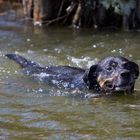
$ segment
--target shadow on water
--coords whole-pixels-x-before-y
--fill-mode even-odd
[[[22,74],[19,70],[19,66],[13,62],[5,58],[3,54],[16,52],[43,65],[66,65],[87,68],[92,64],[94,64],[103,57],[111,55],[122,55],[134,61],[140,65],[140,54],[139,56],[140,48],[139,46],[140,42],[140,34],[132,32],[128,33],[117,31],[112,32],[108,31],[97,31],[86,29],[75,31],[69,28],[52,27],[44,29],[37,28],[13,21],[7,21],[3,19],[0,22],[0,139],[45,139],[69,139],[73,140],[82,139],[104,139],[124,140],[129,139],[138,140],[140,137],[140,79],[137,80],[136,85],[136,92],[132,95],[113,96],[97,98],[78,98],[76,97],[82,94],[77,91],[72,91],[72,92],[61,90],[33,81]]]

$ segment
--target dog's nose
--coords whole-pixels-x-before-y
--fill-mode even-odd
[[[122,74],[120,74],[122,78],[128,78],[130,76],[130,72],[127,70],[125,70],[120,73]]]

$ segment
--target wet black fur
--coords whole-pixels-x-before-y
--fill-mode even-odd
[[[137,64],[123,57],[107,57],[97,63],[97,64],[93,65],[88,69],[84,69],[75,67],[65,66],[56,66],[42,67],[38,64],[32,61],[26,59],[21,56],[14,54],[5,54],[8,58],[13,60],[19,64],[22,68],[24,73],[32,77],[37,78],[42,82],[50,85],[54,85],[60,88],[71,89],[81,89],[79,90],[86,89],[92,89],[98,91],[102,90],[103,91],[108,91],[113,92],[118,91],[115,89],[120,89],[120,91],[130,90],[132,91],[134,87],[135,81],[139,75],[139,68]],[[100,79],[105,81],[103,87],[100,86],[99,82]],[[108,80],[106,79],[109,79],[112,78],[111,85],[108,86]],[[123,88],[126,87],[128,88]]]

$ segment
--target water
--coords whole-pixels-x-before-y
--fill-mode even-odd
[[[72,140],[84,139],[89,140],[139,140],[140,138],[140,79],[137,80],[134,95],[125,95],[112,97],[90,98],[89,99],[81,98],[81,94],[77,91],[67,91],[61,90],[36,82],[22,74],[19,70],[19,66],[13,62],[5,58],[3,54],[10,53],[17,53],[27,58],[35,61],[43,65],[66,65],[87,68],[91,65],[94,64],[103,57],[111,55],[122,55],[136,62],[140,67],[140,33],[136,32],[125,33],[117,31],[95,31],[91,29],[86,29],[75,31],[70,28],[50,27],[51,28],[42,29],[35,27],[23,25],[22,22],[17,22],[1,18],[0,21],[0,139],[5,140],[19,140],[23,139],[36,140],[34,139],[43,140],[61,140],[65,139]]]

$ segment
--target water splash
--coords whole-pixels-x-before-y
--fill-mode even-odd
[[[87,56],[82,58],[78,58],[71,56],[66,57],[69,59],[67,60],[69,60],[74,64],[79,67],[84,67],[89,68],[90,66],[95,64],[96,62],[97,64],[98,59],[97,58],[93,59],[91,59],[91,58]]]

